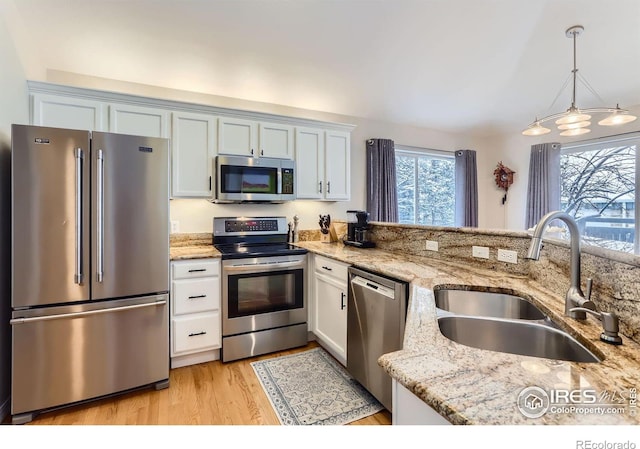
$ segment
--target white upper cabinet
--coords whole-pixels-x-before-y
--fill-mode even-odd
[[[300,199],[323,199],[324,167],[324,137],[325,131],[319,129],[307,128],[296,128],[296,173],[297,191],[296,196]]]
[[[101,101],[75,98],[63,96],[42,94],[32,94],[32,125],[63,128],[87,130],[94,131],[107,131],[106,118],[106,106]]]
[[[169,126],[168,122],[169,112],[163,109],[136,106],[120,104],[109,104],[109,132],[143,136],[169,138]]]
[[[219,117],[218,140],[218,153],[222,154],[246,156],[253,156],[256,150],[256,122],[233,118]]]
[[[294,131],[292,126],[262,122],[259,122],[259,156],[286,159],[292,159],[294,150]]]
[[[350,136],[349,132],[332,131],[310,128],[296,128],[296,160],[297,198],[306,199],[329,200],[333,201],[350,199]]]
[[[346,132],[334,131],[326,131],[325,138],[325,170],[326,188],[325,199],[330,200],[348,200],[350,197],[350,134]]]
[[[218,153],[232,155],[293,159],[294,137],[293,127],[288,125],[261,122],[225,117],[221,117],[219,121],[218,136]]]
[[[181,112],[173,112],[172,117],[172,143],[171,147],[172,161],[172,197],[211,197],[212,177],[212,159],[215,155],[216,133],[216,118],[210,115]]]

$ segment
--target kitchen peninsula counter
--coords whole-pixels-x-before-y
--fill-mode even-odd
[[[506,425],[529,424],[609,424],[638,425],[640,420],[629,405],[629,399],[640,385],[640,345],[623,336],[623,346],[613,346],[600,341],[601,325],[593,317],[582,323],[564,316],[564,299],[527,277],[473,266],[469,264],[390,252],[377,249],[361,249],[345,246],[341,243],[299,242],[298,245],[312,252],[364,269],[409,282],[409,300],[403,349],[381,356],[378,362],[394,379],[454,424]],[[477,286],[488,291],[494,289],[519,294],[534,303],[556,323],[604,361],[598,363],[577,363],[481,350],[453,342],[442,335],[437,325],[434,290],[438,286]],[[545,391],[591,389],[598,395],[598,404],[566,404],[578,407],[616,406],[621,413],[613,414],[581,413],[547,413],[536,419],[526,418],[517,408],[517,397],[523,389],[531,386],[542,387]]]

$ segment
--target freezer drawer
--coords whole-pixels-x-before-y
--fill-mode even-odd
[[[168,295],[155,295],[142,298],[103,302],[80,306],[72,306],[14,312],[11,322],[13,347],[12,356],[12,414],[16,415],[55,407],[102,396],[166,380],[169,376],[168,321]]]

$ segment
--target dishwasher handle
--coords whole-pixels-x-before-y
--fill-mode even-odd
[[[351,279],[351,286],[356,285],[363,288],[377,293],[390,299],[395,299],[395,291],[392,289],[380,284],[370,280],[368,280],[360,276],[356,276]]]

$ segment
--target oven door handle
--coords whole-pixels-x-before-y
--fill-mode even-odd
[[[232,265],[223,267],[223,271],[230,273],[239,273],[271,271],[294,268],[304,268],[304,262],[296,261],[294,262],[275,262],[271,263],[249,264]]]

